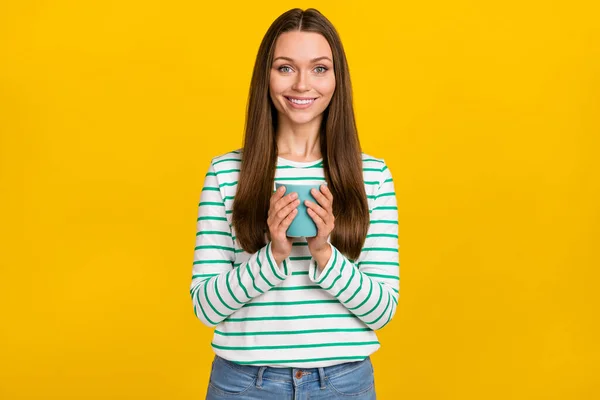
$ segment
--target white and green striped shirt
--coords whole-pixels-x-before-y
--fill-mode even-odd
[[[277,266],[269,242],[256,253],[250,254],[239,248],[231,222],[233,201],[236,191],[242,155],[241,148],[213,158],[205,178],[199,205],[190,294],[195,314],[202,323],[210,327],[216,327],[211,345],[217,355],[240,364],[303,368],[323,367],[366,358],[380,347],[375,331],[384,327],[395,314],[399,293],[398,216],[393,178],[384,161],[363,153],[363,174],[371,218],[366,241],[357,260],[348,259],[332,245],[332,254],[323,271],[319,272],[307,246],[305,238],[294,238],[292,253]],[[295,162],[278,157],[275,180],[279,182],[325,181],[322,160],[307,162]]]

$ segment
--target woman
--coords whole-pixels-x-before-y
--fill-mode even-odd
[[[328,20],[315,9],[291,9],[273,22],[260,45],[251,82],[244,147],[213,158],[205,179],[200,201],[191,291],[195,315],[205,326],[216,327],[211,345],[215,354],[210,377],[207,399],[235,397],[245,399],[340,398],[375,399],[374,373],[370,357],[380,346],[374,331],[383,328],[395,314],[399,291],[398,218],[393,180],[384,160],[362,153],[355,124],[350,79],[345,53],[336,30]],[[284,195],[285,189],[274,191],[274,181],[300,183],[305,180],[327,183],[312,193],[317,202],[305,203],[318,231],[315,237],[290,238],[285,232],[297,214],[299,202],[294,193]]]

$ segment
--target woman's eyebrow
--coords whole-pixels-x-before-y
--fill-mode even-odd
[[[325,56],[320,56],[322,57],[318,57],[311,60],[309,61],[312,63],[316,62],[323,59],[328,59],[331,63],[332,61],[329,57]],[[272,61],[275,61],[279,59],[282,59],[287,60],[291,62],[296,62],[291,58],[283,56],[281,56],[276,58]]]

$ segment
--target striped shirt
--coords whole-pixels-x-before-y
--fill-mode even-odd
[[[370,224],[365,243],[357,260],[349,259],[330,243],[333,252],[323,271],[319,272],[316,262],[310,255],[305,237],[293,238],[292,253],[277,266],[269,242],[254,254],[249,254],[239,247],[232,224],[232,207],[240,170],[242,150],[238,149],[213,158],[206,174],[199,204],[190,293],[196,317],[204,324],[215,329],[211,345],[215,354],[239,364],[302,368],[322,367],[364,359],[381,347],[375,332],[389,323],[395,313],[399,295],[398,215],[393,179],[385,161],[362,153],[364,182],[370,213]],[[298,162],[278,157],[275,178],[277,182],[325,181],[322,161]]]

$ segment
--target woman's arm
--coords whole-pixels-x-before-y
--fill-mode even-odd
[[[370,217],[370,225],[363,249],[357,261],[353,263],[330,243],[332,250],[331,257],[321,272],[318,269],[316,260],[312,258],[309,265],[309,278],[335,297],[370,328],[376,330],[383,328],[392,318],[396,310],[399,293],[398,213],[394,185],[391,173],[384,161],[383,163],[373,210]]]
[[[290,259],[286,259],[278,266],[271,250],[271,242],[250,256],[248,261],[234,268],[235,252],[231,228],[227,219],[225,205],[212,160],[201,193],[198,212],[196,242],[194,253],[191,287],[190,292],[196,317],[207,326],[214,327],[254,298],[283,282],[291,273],[288,263]]]

